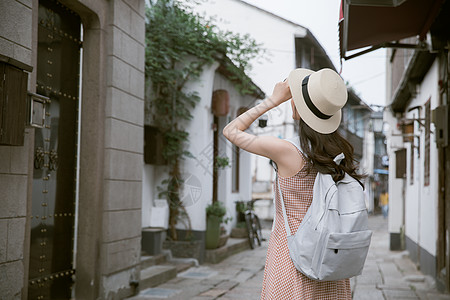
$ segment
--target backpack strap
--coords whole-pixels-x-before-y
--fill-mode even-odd
[[[278,174],[278,170],[276,165],[275,163],[271,161],[271,163],[274,168],[276,172],[276,179],[277,187],[280,198],[285,225],[285,229],[287,234],[287,236],[291,236],[291,231],[288,223],[286,210],[283,197],[281,188],[279,182]],[[291,143],[299,150],[302,155],[304,155],[299,143],[298,137],[294,137],[296,138],[284,139],[287,141]]]
[[[287,218],[286,210],[285,207],[284,200],[279,182],[278,173],[277,171],[276,173],[276,177],[277,187],[279,194],[282,207],[282,209],[285,225],[285,229],[288,237],[291,236],[291,233]]]

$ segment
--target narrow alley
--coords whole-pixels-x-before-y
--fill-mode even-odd
[[[225,300],[238,299],[259,299],[264,269],[264,264],[267,247],[267,240],[262,246],[254,250],[247,250],[230,257],[215,265],[207,264],[192,268],[180,274],[174,279],[157,287],[141,291],[139,295],[128,299],[130,300],[171,299],[183,300],[188,299],[221,299]],[[407,252],[401,251],[389,251],[389,234],[387,228],[387,221],[380,215],[369,217],[369,226],[374,232],[370,249],[363,274],[351,280],[353,299],[361,300],[368,299],[410,299],[431,300],[450,299],[450,295],[439,293],[435,287],[434,280],[418,271],[415,265],[408,257]],[[270,226],[266,224],[264,235],[268,239]]]

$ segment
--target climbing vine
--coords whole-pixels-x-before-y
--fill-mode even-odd
[[[243,35],[221,30],[210,21],[193,12],[193,2],[183,2],[176,0],[152,0],[146,10],[146,37],[145,70],[146,77],[151,83],[147,87],[150,91],[150,109],[155,124],[163,134],[165,142],[162,153],[169,167],[169,179],[163,181],[163,186],[160,190],[160,195],[168,199],[170,212],[169,221],[169,236],[174,240],[178,240],[175,226],[180,219],[187,216],[179,194],[182,181],[180,177],[180,163],[183,158],[193,156],[186,150],[189,134],[184,129],[188,121],[193,118],[192,111],[200,99],[196,91],[189,92],[185,90],[186,83],[197,80],[204,67],[218,61],[226,71],[230,80],[235,83],[237,90],[242,94],[250,94],[254,92],[254,86],[246,75],[250,68],[249,62],[263,52],[260,46],[251,38],[247,35]]]

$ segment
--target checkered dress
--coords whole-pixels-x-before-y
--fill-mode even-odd
[[[290,258],[288,248],[284,221],[280,197],[276,183],[275,182],[274,187],[276,198],[276,216],[273,231],[270,237],[265,267],[262,293],[260,299],[274,299],[278,300],[297,299],[328,299],[332,300],[347,299],[351,299],[351,291],[349,279],[337,281],[323,281],[321,282],[310,279],[298,271],[295,267]],[[280,186],[283,194],[289,226],[292,233],[296,232],[312,201],[313,187],[317,171],[312,171],[307,174],[307,165],[295,175],[291,177],[279,177]],[[304,154],[299,151],[300,155]]]

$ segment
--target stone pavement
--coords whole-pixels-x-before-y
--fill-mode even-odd
[[[362,275],[356,277],[351,279],[353,298],[358,300],[373,299],[409,299],[432,300],[450,299],[450,294],[441,294],[436,289],[434,279],[430,276],[426,276],[416,269],[416,265],[409,259],[407,251],[389,251],[389,236],[387,222],[381,215],[369,216],[369,226],[373,233],[370,249]]]
[[[266,251],[268,242],[266,241],[263,246],[253,250],[248,250],[234,255],[215,265],[205,264],[199,267],[193,267],[182,273],[178,274],[177,278],[171,280],[157,287],[141,291],[139,295],[128,299],[131,300],[172,299],[183,300],[188,299],[201,300],[220,299],[224,300],[239,299],[260,299],[260,295]],[[363,300],[368,299],[410,299],[431,300],[450,299],[450,294],[440,294],[435,288],[433,279],[419,272],[414,264],[408,257],[406,252],[397,252],[389,251],[389,235],[387,229],[387,222],[380,216],[370,216],[369,225],[374,232],[365,268],[362,275],[351,279],[352,290],[354,295],[353,299]],[[263,234],[268,239],[270,232],[266,229]],[[264,227],[270,228],[270,223]]]

